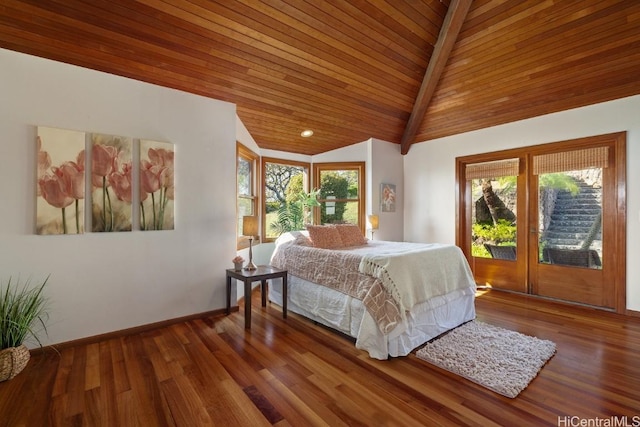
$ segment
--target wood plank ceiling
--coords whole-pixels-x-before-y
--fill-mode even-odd
[[[234,103],[241,119],[260,147],[310,155],[357,143],[372,137],[400,144],[449,7],[450,0],[265,0],[165,0],[59,0],[1,0],[0,5],[0,47],[103,71]],[[640,93],[640,1],[630,0],[473,0],[456,41],[433,91],[403,152],[414,143]],[[302,138],[299,132],[308,128],[316,132],[312,138]]]

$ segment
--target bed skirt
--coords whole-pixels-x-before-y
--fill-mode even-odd
[[[382,334],[371,315],[367,312],[361,301],[332,289],[318,285],[295,276],[288,275],[288,310],[341,332],[356,339],[356,347],[368,352],[371,358],[384,360],[390,357],[405,356],[416,348],[439,335],[463,323],[475,318],[475,289],[468,288],[454,291],[418,304],[412,308],[403,324],[399,325],[387,336]],[[272,302],[282,306],[282,287],[281,278],[271,281],[269,297]]]

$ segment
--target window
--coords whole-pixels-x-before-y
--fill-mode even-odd
[[[308,163],[262,157],[262,164],[264,188],[263,199],[263,242],[274,241],[279,235],[286,231],[299,230],[304,228],[302,208],[296,203],[296,198],[303,192],[309,192],[309,176],[310,164]]]
[[[257,192],[259,175],[257,172],[259,156],[240,143],[237,143],[237,240],[237,248],[241,249],[249,246],[248,240],[243,237],[242,232],[242,220],[243,216],[258,215],[258,199]]]
[[[465,170],[466,180],[471,181],[472,201],[471,209],[472,225],[472,232],[471,251],[473,256],[478,257],[516,260],[517,232],[517,180],[519,173],[519,158],[513,158],[477,163],[467,164]]]
[[[318,224],[341,223],[347,223],[359,225],[364,234],[365,220],[365,174],[364,162],[355,162],[351,163],[319,163],[313,165],[314,186],[320,189],[318,200],[322,206],[316,208],[314,214],[314,223]]]

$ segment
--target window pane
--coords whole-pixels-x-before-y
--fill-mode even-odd
[[[321,224],[358,224],[358,201],[346,202],[335,202],[330,200],[321,203]]]
[[[237,167],[237,180],[238,186],[237,193],[240,195],[245,195],[249,196],[252,195],[251,186],[252,181],[251,172],[251,162],[249,160],[239,157]]]
[[[283,164],[271,163],[265,163],[265,195],[266,217],[266,228],[265,232],[266,238],[276,238],[284,232],[288,231],[304,229],[302,207],[299,201],[300,194],[305,191],[304,185],[305,171],[304,167]]]
[[[357,199],[359,196],[359,174],[357,170],[328,170],[320,172],[321,188],[320,198],[324,199],[329,196],[334,196],[338,199]]]
[[[517,192],[517,175],[492,178],[472,179],[472,255],[478,257],[516,260],[516,250],[517,214],[516,210]]]
[[[539,175],[539,262],[597,269],[602,268],[602,168],[589,168],[587,169]]]
[[[321,184],[319,198],[321,202],[320,215],[320,219],[319,223],[323,224],[334,223],[347,223],[358,224],[359,215],[357,197],[358,199],[359,178],[359,174],[357,170],[328,170],[324,171],[320,171]]]
[[[238,200],[238,207],[237,230],[237,235],[242,237],[242,220],[243,216],[256,215],[253,211],[253,204],[254,206],[253,199],[240,197]]]

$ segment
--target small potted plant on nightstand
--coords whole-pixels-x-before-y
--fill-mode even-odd
[[[43,293],[44,286],[47,282],[48,276],[42,283],[34,287],[30,287],[30,280],[20,285],[20,280],[14,281],[10,278],[6,284],[0,284],[0,381],[8,380],[14,377],[25,368],[30,358],[30,353],[24,342],[27,337],[32,337],[41,345],[38,335],[38,331],[43,330],[46,334],[46,326],[45,322],[48,318],[47,307],[48,300]]]
[[[243,266],[244,261],[245,261],[243,257],[238,255],[239,256],[234,257],[232,261],[234,265],[234,270],[237,271],[241,271]]]

